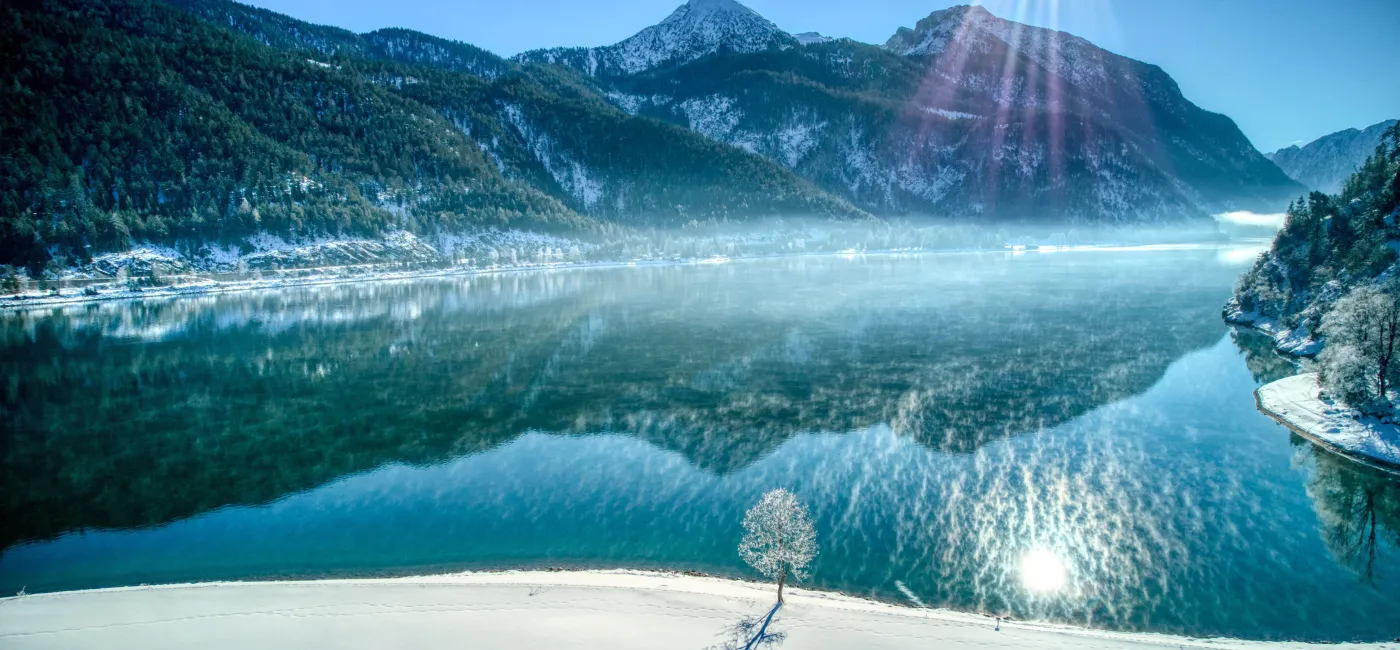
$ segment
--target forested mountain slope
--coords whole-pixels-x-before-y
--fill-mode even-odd
[[[182,9],[214,24],[228,27],[276,49],[312,51],[325,56],[341,56],[365,59],[385,59],[409,63],[422,63],[449,70],[491,78],[502,76],[512,67],[498,56],[468,44],[448,40],[409,30],[392,28],[378,30],[361,35],[341,28],[311,24],[268,10],[225,0],[164,0],[166,4]]]
[[[26,0],[1,7],[0,132],[7,147],[0,159],[0,263],[39,265],[56,253],[72,260],[146,240],[196,249],[208,242],[235,244],[253,234],[267,232],[290,238],[403,230],[426,232],[510,227],[587,233],[608,227],[602,220],[667,225],[698,219],[781,215],[862,216],[852,205],[823,193],[779,165],[672,125],[630,116],[554,72],[529,73],[478,49],[395,29],[362,37],[230,3],[212,3],[258,19],[203,21],[185,11],[145,0]],[[218,25],[244,26],[242,34]]]
[[[0,263],[42,266],[54,256],[75,262],[140,241],[172,245],[193,255],[213,244],[235,247],[264,232],[289,240],[345,235],[374,237],[391,230],[433,234],[496,228],[579,233],[764,217],[870,218],[868,213],[935,217],[976,224],[1032,223],[1111,225],[1200,221],[1218,210],[1269,208],[1302,190],[1253,149],[1229,119],[1192,106],[1162,70],[1109,53],[1075,37],[1001,20],[974,6],[936,12],[879,47],[842,39],[794,38],[734,0],[692,0],[662,23],[611,49],[531,52],[512,62],[475,47],[398,28],[356,34],[224,0],[22,0],[1,6],[0,119]]]
[[[652,119],[639,119],[613,106],[577,75],[557,67],[521,66],[467,44],[402,29],[384,29],[361,35],[333,27],[313,25],[283,15],[226,0],[166,0],[219,26],[227,24],[259,41],[287,51],[314,51],[358,67],[367,78],[433,108],[472,136],[507,177],[525,181],[587,215],[630,224],[675,225],[694,219],[744,219],[755,216],[864,217],[854,206],[817,190],[780,166],[744,151]]]
[[[234,240],[255,232],[376,232],[410,222],[419,227],[461,227],[471,224],[527,224],[533,227],[588,228],[592,223],[543,193],[504,178],[467,136],[423,105],[408,101],[334,66],[288,56],[160,5],[119,0],[112,2],[16,2],[0,7],[0,39],[3,49],[0,128],[6,148],[0,172],[0,262],[33,264],[57,250],[73,254],[124,247],[134,238],[162,241]]]

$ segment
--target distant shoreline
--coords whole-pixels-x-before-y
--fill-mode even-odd
[[[206,583],[131,587],[39,594],[0,599],[0,644],[7,648],[183,648],[197,645],[205,650],[258,647],[561,647],[603,650],[664,647],[699,648],[718,643],[721,633],[742,618],[766,612],[774,597],[773,585],[677,573],[616,570],[584,571],[500,571],[383,579]],[[983,615],[894,605],[835,593],[789,588],[787,602],[772,625],[788,636],[786,648],[1016,648],[1036,650],[1067,648],[1316,648],[1316,643],[1271,642],[1110,631],[1046,623],[998,620]],[[1342,643],[1335,647],[1400,648],[1393,643]]]
[[[1110,244],[1028,248],[1024,247],[940,249],[894,249],[809,252],[732,257],[583,262],[554,262],[492,267],[459,266],[406,271],[381,271],[363,266],[343,266],[288,269],[283,272],[306,274],[301,277],[284,277],[228,281],[209,279],[178,285],[146,288],[139,291],[113,290],[90,295],[79,289],[68,289],[69,293],[60,296],[31,292],[17,296],[0,296],[0,313],[126,300],[167,299],[229,293],[282,290],[291,288],[381,282],[414,281],[426,279],[534,271],[694,265],[810,257],[901,255],[988,254],[1042,254],[1072,252],[1089,252],[1195,250],[1221,247],[1220,241],[1199,243],[1124,245]]]

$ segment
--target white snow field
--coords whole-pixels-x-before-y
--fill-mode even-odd
[[[1328,449],[1377,468],[1393,472],[1400,472],[1400,427],[1369,417],[1360,417],[1350,408],[1321,397],[1317,373],[1306,373],[1277,380],[1258,389],[1255,393],[1260,410],[1299,434]]]
[[[170,649],[315,648],[519,649],[566,648],[609,650],[710,647],[726,639],[722,632],[743,617],[766,613],[775,594],[772,586],[706,577],[625,571],[474,573],[395,579],[288,582],[215,583],[112,589],[10,597],[0,601],[0,647],[12,650],[36,648]],[[1109,632],[1043,624],[996,621],[979,615],[896,606],[834,594],[792,589],[770,630],[788,634],[783,649],[1017,648],[1021,649],[1178,648],[1312,648],[1306,643],[1270,643]],[[1371,648],[1400,648],[1400,644],[1373,644]]]

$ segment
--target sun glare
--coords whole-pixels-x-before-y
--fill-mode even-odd
[[[1022,556],[1019,569],[1023,585],[1033,593],[1046,594],[1057,592],[1062,588],[1066,580],[1066,567],[1064,561],[1052,551],[1042,548],[1031,550]]]

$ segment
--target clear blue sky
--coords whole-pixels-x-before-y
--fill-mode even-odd
[[[1204,108],[1230,115],[1262,152],[1350,127],[1363,127],[1400,114],[1400,0],[983,0],[982,4],[1001,17],[1072,32],[1112,51],[1161,66],[1177,80],[1187,98]],[[251,0],[251,4],[262,6],[305,20],[363,32],[382,27],[404,27],[471,43],[505,56],[540,47],[612,44],[666,17],[682,0]],[[881,44],[900,26],[910,26],[929,12],[959,3],[946,0],[740,0],[788,32],[813,31]]]

